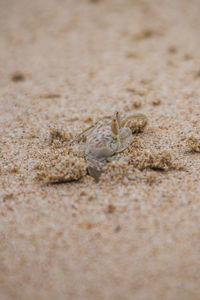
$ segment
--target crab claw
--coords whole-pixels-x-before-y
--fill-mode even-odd
[[[106,163],[105,160],[101,160],[96,158],[91,155],[86,155],[86,161],[88,162],[88,166],[87,171],[88,169],[88,174],[94,178],[96,182],[98,182],[102,172],[103,172],[105,164]]]
[[[88,166],[87,170],[88,170],[89,175],[94,178],[96,182],[98,182],[100,178],[102,172],[103,171],[96,168],[97,167]]]

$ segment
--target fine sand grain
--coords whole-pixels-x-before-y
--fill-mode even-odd
[[[0,0],[0,300],[114,300],[200,300],[200,50],[200,4],[199,0],[53,0]],[[149,121],[144,130],[133,130],[133,142],[122,154],[124,158],[108,163],[97,184],[87,173],[87,165],[84,159],[84,146],[88,138],[84,134],[76,140],[78,134],[104,117],[112,115],[116,110],[132,113],[141,113],[147,115]],[[73,138],[76,142],[69,144]]]

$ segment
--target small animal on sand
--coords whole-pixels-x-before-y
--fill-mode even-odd
[[[106,163],[113,160],[113,159],[117,159],[116,155],[122,152],[132,143],[133,137],[133,133],[142,131],[146,126],[148,122],[147,117],[143,114],[134,114],[128,115],[116,111],[113,116],[99,121],[93,126],[90,127],[79,134],[78,137],[87,132],[86,141],[85,158],[88,164],[88,172],[90,176],[94,177],[97,182],[101,174],[104,170]]]

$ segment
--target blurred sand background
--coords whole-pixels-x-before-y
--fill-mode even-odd
[[[0,300],[64,299],[77,300],[134,300],[195,300],[200,298],[200,154],[189,149],[187,139],[194,135],[199,137],[200,121],[200,2],[196,0],[151,0],[33,0],[0,0],[0,195]],[[44,152],[61,150],[48,144],[50,129],[59,127],[74,135],[103,116],[112,114],[115,109],[133,113],[144,112],[150,120],[146,130],[136,137],[147,152],[167,151],[186,167],[182,170],[171,169],[164,171],[148,168],[133,171],[134,181],[125,176],[120,180],[117,176],[106,174],[97,184],[90,176],[84,176],[80,181],[50,185],[34,180]]]

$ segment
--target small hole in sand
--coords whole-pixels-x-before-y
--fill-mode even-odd
[[[172,46],[174,45],[170,46],[168,49],[168,52],[171,54],[176,54],[178,52],[178,48],[177,50],[176,46]]]
[[[15,72],[12,76],[12,78],[11,76],[12,81],[17,82],[24,81],[25,79],[24,73],[23,75],[21,72]]]

